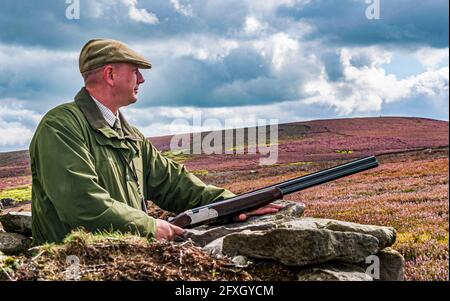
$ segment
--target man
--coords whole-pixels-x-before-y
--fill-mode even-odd
[[[163,220],[151,218],[147,215],[145,200],[152,200],[161,208],[175,213],[234,196],[230,191],[204,183],[180,165],[163,156],[136,128],[128,124],[119,108],[136,103],[139,86],[145,81],[139,69],[151,69],[150,62],[121,42],[107,39],[95,39],[88,42],[80,51],[79,66],[85,85],[76,96],[74,102],[63,104],[49,111],[40,122],[29,148],[30,152],[32,175],[32,231],[34,243],[61,242],[71,230],[82,227],[89,231],[111,230],[132,233],[147,237],[171,240],[177,235],[182,234],[184,230]],[[281,206],[270,205],[253,212],[239,216],[238,220],[245,220],[248,216],[276,212]]]

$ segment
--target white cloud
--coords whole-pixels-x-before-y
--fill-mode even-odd
[[[166,58],[173,58],[186,56],[190,56],[200,60],[216,61],[221,60],[229,54],[231,50],[239,47],[240,43],[238,40],[222,38],[215,36],[202,35],[198,34],[199,35],[187,35],[183,38],[173,38],[161,40],[148,40],[137,45],[136,48],[143,53],[149,53],[149,56]]]
[[[300,48],[297,40],[290,37],[284,33],[278,33],[268,37],[264,39],[257,40],[253,42],[254,47],[260,52],[263,57],[269,57],[276,71],[282,71],[283,67],[292,63],[293,60],[297,60],[299,53]]]
[[[30,142],[34,133],[30,129],[26,128],[19,124],[5,124],[0,121],[0,135],[2,138],[0,141],[0,147],[6,147],[17,146],[18,149],[22,149],[26,147]]]
[[[0,99],[0,147],[4,148],[14,146],[18,148],[24,148],[28,146],[34,133],[34,129],[37,125],[42,116],[36,112],[22,108],[22,106],[17,104],[18,100],[10,99]]]
[[[57,66],[62,63],[73,62],[78,60],[79,53],[75,52],[67,52],[40,48],[17,46],[0,44],[0,72],[12,72],[23,68],[31,70],[32,68],[41,67],[49,68],[49,66]]]
[[[448,94],[448,67],[400,79],[394,74],[385,72],[384,66],[390,64],[394,57],[393,52],[375,46],[368,47],[343,48],[338,50],[343,77],[336,81],[330,81],[323,62],[320,58],[320,53],[330,49],[322,49],[320,41],[310,42],[302,42],[286,33],[280,32],[251,40],[235,40],[218,38],[214,36],[207,36],[191,35],[182,40],[172,39],[161,41],[152,41],[141,46],[149,53],[158,53],[159,57],[174,57],[191,56],[201,60],[215,61],[221,60],[229,54],[231,50],[241,47],[252,47],[257,50],[272,67],[272,73],[273,79],[255,78],[247,80],[234,80],[223,83],[212,90],[211,96],[221,95],[225,97],[232,95],[241,95],[245,98],[256,89],[272,84],[279,84],[284,79],[292,83],[291,87],[297,86],[296,98],[278,99],[281,101],[286,99],[302,101],[307,105],[316,106],[324,105],[334,109],[340,115],[376,113],[380,111],[388,104],[422,96],[424,100],[434,96],[442,97]],[[257,84],[266,81],[267,84]],[[261,109],[261,105],[256,108]]]
[[[449,48],[439,49],[427,47],[425,47],[420,49],[414,54],[417,58],[428,71],[430,70],[434,70],[442,64],[446,64],[448,67],[449,61]]]
[[[54,105],[71,99],[82,84],[82,78],[79,72],[78,65],[78,60],[79,52],[46,49],[37,47],[27,47],[11,45],[4,45],[0,43],[0,98],[16,98],[21,99],[27,104],[28,108],[32,108],[40,112],[44,112]]]
[[[391,62],[392,53],[376,47],[353,49],[345,48],[340,51],[340,54],[344,78],[336,82],[332,82],[328,80],[325,70],[323,69],[320,77],[309,81],[305,86],[305,91],[313,96],[305,100],[305,103],[312,104],[325,104],[334,107],[339,114],[343,115],[350,114],[354,112],[376,112],[381,110],[383,103],[391,103],[417,96],[430,97],[448,94],[449,69],[446,67],[433,71],[429,71],[400,80],[393,74],[387,74],[381,65]],[[364,57],[366,64],[357,67],[352,64],[352,60],[356,58]]]
[[[264,119],[268,124],[270,119],[277,119],[281,116],[288,119],[295,118],[294,120],[300,120],[300,117],[294,112],[278,104],[276,105],[251,106],[220,108],[205,108],[183,107],[174,108],[170,107],[160,107],[141,109],[126,108],[124,111],[125,115],[130,122],[138,125],[138,129],[147,136],[159,136],[185,133],[201,131],[219,130],[225,128],[238,128],[252,126],[256,126],[258,119]]]
[[[159,20],[157,16],[153,13],[144,8],[137,8],[138,2],[137,0],[90,0],[86,2],[86,12],[89,17],[96,18],[111,18],[117,21],[119,19],[123,16],[123,11],[126,10],[128,11],[128,16],[131,20],[148,24],[158,24]]]
[[[181,14],[187,16],[193,16],[193,10],[191,5],[189,4],[185,5],[181,4],[179,0],[170,0],[171,3],[176,11]]]
[[[252,13],[256,13],[260,15],[270,15],[274,14],[277,8],[281,6],[292,7],[296,6],[298,7],[306,5],[312,1],[310,0],[267,0],[261,1],[247,0],[248,6],[249,6]]]
[[[424,94],[431,97],[439,96],[443,94],[447,94],[448,99],[449,87],[449,67],[447,66],[434,71],[428,71],[418,75],[412,77],[411,80],[414,84],[412,85],[414,92],[420,94]]]
[[[145,8],[139,9],[137,7],[137,0],[123,0],[124,4],[128,6],[129,11],[128,12],[129,17],[133,20],[137,22],[140,22],[148,24],[158,24],[159,20],[157,16],[153,13],[152,12],[148,12]]]
[[[88,16],[95,18],[100,18],[107,14],[108,12],[109,11],[117,5],[117,0],[89,0],[91,1],[87,1],[83,2],[83,6],[86,5],[86,12]]]
[[[267,24],[264,24],[254,17],[252,16],[247,16],[244,26],[244,33],[247,35],[257,35],[262,33],[267,28]]]

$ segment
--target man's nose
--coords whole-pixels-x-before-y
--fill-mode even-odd
[[[137,82],[139,84],[141,84],[145,82],[145,80],[142,74],[138,71]]]

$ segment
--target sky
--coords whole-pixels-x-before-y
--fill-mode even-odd
[[[121,110],[129,121],[148,137],[205,130],[256,125],[257,120],[280,123],[321,119],[379,116],[409,116],[430,118],[449,121],[449,1],[442,0],[163,0],[2,0],[0,6],[0,152],[27,149],[40,119],[52,108],[71,101],[83,85],[78,66],[79,51],[92,38],[110,38],[122,41],[148,58],[154,68],[142,71],[146,81],[140,88],[138,102]],[[194,122],[200,116],[200,122]]]

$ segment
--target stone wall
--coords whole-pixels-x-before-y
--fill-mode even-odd
[[[223,225],[206,225],[192,229],[188,229],[183,237],[179,237],[177,241],[183,242],[190,239],[213,257],[229,257],[238,266],[245,267],[257,261],[276,261],[296,270],[297,279],[303,281],[337,280],[342,281],[404,280],[404,259],[398,252],[390,248],[396,241],[396,229],[389,227],[366,225],[334,220],[303,217],[304,205],[299,203],[289,202],[279,202],[286,207],[276,214],[254,217],[245,222]],[[31,212],[10,212],[0,216],[0,221],[5,232],[0,232],[0,252],[9,255],[19,254],[27,250],[31,245]]]
[[[216,226],[203,226],[188,230],[184,239],[191,239],[212,255],[218,257],[225,256],[234,257],[239,256],[239,262],[245,261],[266,260],[276,261],[288,266],[298,268],[298,280],[403,280],[404,270],[404,259],[399,253],[389,247],[395,243],[396,237],[396,229],[389,227],[366,225],[334,220],[303,217],[304,205],[298,203],[280,202],[286,207],[277,214],[260,217],[254,217],[244,223]]]

